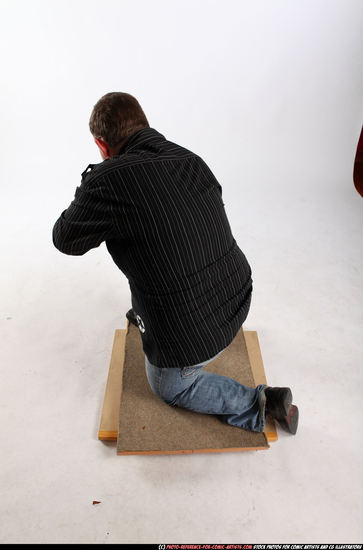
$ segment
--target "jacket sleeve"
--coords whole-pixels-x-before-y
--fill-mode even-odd
[[[81,184],[76,190],[74,199],[66,210],[64,210],[54,225],[52,236],[55,247],[62,252],[69,255],[82,255],[91,249],[99,246],[103,241],[115,237],[115,231],[112,216],[110,201],[106,199],[106,195],[103,191],[102,184],[98,183],[91,185],[83,180]]]

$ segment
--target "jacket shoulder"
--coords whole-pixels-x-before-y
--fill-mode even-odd
[[[89,183],[94,180],[100,177],[105,173],[105,169],[109,166],[108,161],[111,159],[105,159],[105,160],[99,163],[90,163],[81,174],[82,183]]]

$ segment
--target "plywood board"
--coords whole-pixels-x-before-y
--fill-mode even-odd
[[[115,332],[112,353],[109,370],[98,437],[101,441],[117,441],[120,404],[123,369],[125,346],[125,340],[127,329],[117,329]],[[243,331],[244,336],[250,362],[251,369],[255,385],[266,383],[266,379],[258,339],[257,332],[253,331]],[[272,442],[277,440],[277,434],[275,425],[272,419],[267,418],[265,431],[268,441]]]
[[[117,450],[117,454],[175,454],[238,451],[267,449],[269,444],[265,433],[254,432],[228,425],[215,415],[198,413],[178,407],[171,407],[154,395],[147,381],[145,369],[145,359],[139,329],[128,323],[125,346],[125,358],[123,372],[123,386],[120,403]],[[205,367],[205,370],[230,377],[245,385],[253,387],[255,386],[242,326],[233,340],[225,351]]]

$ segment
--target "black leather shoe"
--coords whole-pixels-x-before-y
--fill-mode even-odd
[[[292,402],[292,393],[290,388],[284,387],[283,388],[277,387],[266,387],[264,391],[266,396],[266,413],[271,415],[274,419],[278,420],[282,420],[288,415]]]
[[[129,321],[131,323],[138,327],[138,323],[136,317],[135,311],[131,308],[126,314],[126,317]]]
[[[297,406],[292,404],[292,393],[290,388],[268,387],[264,389],[266,397],[266,414],[270,414],[274,419],[278,421],[281,427],[292,434],[296,434],[299,418],[299,411]]]

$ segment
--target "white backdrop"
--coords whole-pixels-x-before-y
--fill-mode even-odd
[[[234,236],[251,263],[254,281],[254,297],[246,328],[259,331],[268,379],[276,385],[294,384],[300,400],[307,398],[306,410],[315,405],[304,389],[338,376],[343,364],[350,374],[349,387],[361,381],[362,288],[363,272],[361,240],[363,225],[363,201],[354,188],[352,177],[354,157],[363,119],[363,3],[359,0],[225,0],[144,0],[136,2],[110,0],[0,1],[1,92],[0,111],[1,128],[0,313],[2,380],[0,400],[11,423],[5,423],[4,452],[11,456],[13,423],[20,428],[29,413],[32,426],[57,423],[58,436],[68,438],[58,412],[67,409],[74,419],[79,408],[90,415],[81,421],[86,434],[97,446],[96,435],[114,329],[125,327],[125,314],[130,305],[128,282],[109,257],[104,244],[82,257],[64,256],[53,247],[51,234],[54,222],[71,201],[86,165],[102,160],[87,126],[93,106],[108,91],[125,91],[137,97],[151,125],[168,138],[202,156],[219,180]],[[37,436],[24,434],[23,445],[33,451],[34,477],[46,475],[38,460],[41,453],[50,454],[38,429]],[[342,415],[334,409],[326,420],[338,422]],[[56,458],[58,439],[54,438],[48,442]],[[9,495],[7,504],[14,505],[13,518],[21,512]],[[15,491],[29,483],[26,471]],[[27,539],[37,540],[29,520]],[[3,539],[11,540],[11,521]],[[335,535],[345,538],[334,520]],[[14,486],[10,480],[5,488],[14,495]],[[66,537],[61,528],[56,532],[59,541]],[[135,533],[130,533],[130,542],[140,542]],[[14,408],[14,394],[22,408]],[[357,395],[355,407],[362,407]]]
[[[147,1],[134,3],[109,0],[103,5],[96,1],[1,1],[1,42],[3,57],[1,76],[1,255],[4,268],[1,273],[2,307],[5,316],[26,317],[27,324],[40,306],[44,321],[61,309],[75,308],[75,324],[92,329],[88,315],[112,321],[130,305],[119,293],[128,288],[122,274],[111,264],[104,246],[82,258],[66,258],[52,247],[51,228],[59,214],[72,200],[80,175],[89,162],[102,161],[87,126],[93,105],[107,91],[126,91],[138,97],[151,125],[170,139],[202,155],[222,185],[227,211],[236,238],[254,266],[256,295],[265,288],[263,300],[273,300],[269,287],[289,273],[283,293],[272,304],[274,311],[289,291],[296,300],[295,281],[303,264],[310,271],[312,263],[310,241],[305,239],[305,226],[313,224],[318,232],[333,232],[332,249],[349,246],[349,231],[359,230],[351,213],[338,230],[336,209],[349,200],[349,208],[361,212],[362,205],[354,191],[352,181],[353,160],[363,118],[362,23],[363,7],[361,1],[228,1],[223,4],[213,1]],[[284,247],[291,247],[289,266],[279,257]],[[276,272],[256,271],[266,260]],[[254,324],[273,322],[264,315],[254,318]],[[322,198],[327,210],[322,210],[318,197]],[[323,254],[328,254],[325,242],[321,242]],[[82,319],[82,303],[88,309]]]

